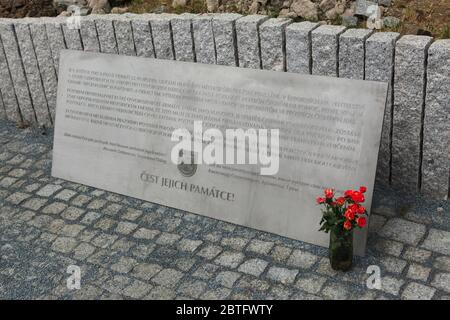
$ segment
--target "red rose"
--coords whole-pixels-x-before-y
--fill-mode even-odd
[[[355,216],[354,210],[353,212],[351,209],[347,209],[344,215],[346,218],[346,219],[351,221],[354,220]]]
[[[318,197],[317,199],[317,203],[320,204],[321,204],[325,202],[325,199],[321,197]]]
[[[356,204],[352,204],[347,207],[355,213],[357,213],[359,209],[359,206]]]
[[[333,198],[334,194],[334,193],[333,189],[325,189],[325,196],[328,200],[329,199]]]
[[[363,193],[362,193],[358,191],[354,191],[351,197],[352,200],[357,203],[361,203],[365,201],[365,199]]]
[[[343,197],[339,197],[336,201],[339,206],[345,205],[344,204],[345,202],[345,198]]]
[[[363,206],[361,206],[359,207],[357,212],[359,213],[357,214],[364,214],[366,212],[366,208]]]
[[[360,187],[360,192],[363,193],[365,193],[367,191],[367,187],[363,186]]]
[[[357,220],[357,225],[361,228],[365,227],[366,223],[366,218],[364,217],[359,217]]]
[[[347,190],[347,192],[346,190],[344,194],[345,196],[346,197],[351,197],[352,196],[354,191],[352,190]]]
[[[348,220],[347,219],[344,223],[343,227],[345,228],[343,229],[350,230],[352,227],[352,225],[350,221]]]

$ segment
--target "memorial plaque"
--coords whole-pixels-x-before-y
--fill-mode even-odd
[[[65,50],[61,55],[52,170],[53,176],[172,207],[328,247],[328,235],[318,231],[321,212],[315,201],[327,186],[339,191],[364,185],[368,187],[365,205],[370,209],[387,91],[386,83],[333,78],[240,68]],[[177,143],[171,140],[172,132],[180,127],[193,131],[195,121],[202,121],[203,133],[214,127],[225,133],[225,129],[279,129],[279,171],[274,175],[261,175],[264,164],[176,164],[171,161],[171,151]],[[363,255],[366,237],[366,229],[355,237],[355,253]],[[205,140],[193,153],[184,154],[183,158],[198,157],[208,144]]]

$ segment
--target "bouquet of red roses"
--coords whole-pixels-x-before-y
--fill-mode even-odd
[[[339,230],[351,231],[356,227],[361,228],[365,227],[367,220],[367,210],[362,204],[365,200],[364,194],[368,188],[361,186],[358,191],[350,190],[345,191],[343,196],[335,198],[334,189],[325,189],[324,193],[324,197],[317,197],[317,203],[323,205],[324,205],[323,216],[320,222],[321,227],[318,231],[324,231],[328,233],[331,229],[337,228]]]

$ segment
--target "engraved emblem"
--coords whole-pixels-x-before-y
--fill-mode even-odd
[[[190,151],[182,150],[180,150],[179,155],[180,162],[177,167],[181,174],[186,177],[190,177],[194,175],[196,172],[197,168],[197,164],[195,164],[195,153]]]

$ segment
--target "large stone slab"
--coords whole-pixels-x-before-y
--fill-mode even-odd
[[[364,80],[365,76],[365,55],[366,39],[374,32],[366,29],[349,29],[340,35],[339,44],[339,77],[344,78],[357,79]]]
[[[233,13],[229,13],[227,14],[222,14],[214,16],[212,20],[212,23],[214,38],[216,53],[216,63],[220,65],[224,65],[235,66],[238,64],[237,53],[237,49],[235,27],[235,21],[243,16],[242,15]]]
[[[204,14],[196,16],[192,20],[194,43],[196,54],[196,58],[197,62],[207,64],[216,64],[216,53],[214,41],[214,35],[212,26],[212,22],[213,14]]]
[[[131,57],[74,51],[63,51],[61,65],[53,156],[52,174],[57,177],[101,188],[239,224],[326,246],[328,245],[328,235],[317,231],[321,213],[315,202],[316,196],[322,194],[325,187],[333,187],[339,190],[366,185],[370,191],[366,194],[366,205],[370,209],[387,84],[376,82],[307,76],[297,74],[154,59],[140,59]],[[260,175],[260,165],[200,164],[189,167],[189,172],[171,162],[170,157],[174,143],[169,140],[174,128],[185,128],[192,130],[194,120],[204,121],[204,129],[214,127],[223,131],[228,128],[257,128],[280,129],[280,147],[282,151],[279,170],[274,176]],[[365,232],[356,236],[356,252],[361,254],[365,245]]]
[[[292,20],[287,18],[272,18],[263,23],[260,27],[261,55],[262,65],[262,69],[277,71],[285,71],[286,67],[285,42],[285,30],[288,25],[292,23]]]
[[[176,60],[180,61],[184,61],[195,62],[195,55],[193,35],[192,26],[192,20],[196,15],[188,13],[185,13],[180,15],[176,16],[171,19],[171,23],[173,40],[175,54]]]
[[[236,20],[236,31],[238,51],[239,65],[240,67],[258,69],[262,68],[260,53],[260,47],[259,28],[261,24],[265,22],[268,18],[267,16],[259,15],[249,15]]]
[[[38,125],[42,127],[52,127],[52,122],[45,93],[41,76],[40,68],[39,68],[33,42],[31,37],[31,33],[29,23],[33,24],[36,19],[24,19],[20,20],[17,20],[14,25],[16,35],[19,46],[21,58],[34,109]]]
[[[398,40],[396,45],[395,62],[394,97],[393,120],[392,147],[392,185],[396,188],[404,191],[413,192],[419,191],[420,182],[422,122],[424,107],[426,76],[426,64],[428,48],[432,41],[432,37],[407,35]]]
[[[344,32],[346,28],[342,26],[327,25],[323,25],[312,31],[312,74],[317,75],[322,75],[338,77],[339,75],[339,36]]]
[[[170,23],[171,19],[177,15],[169,14],[156,14],[151,16],[150,22],[152,31],[153,39],[155,54],[156,58],[161,59],[174,60],[174,50],[172,44],[172,37]]]
[[[311,31],[318,27],[318,23],[306,22],[292,23],[286,27],[286,63],[287,71],[305,74],[311,74],[312,64],[312,54]]]
[[[52,122],[54,121],[56,107],[57,85],[57,77],[49,41],[46,30],[45,19],[41,19],[40,21],[33,23],[33,25],[30,29],[31,31],[31,35],[42,81]]]
[[[155,57],[155,55],[152,34],[150,26],[150,18],[149,20],[150,15],[146,14],[141,15],[136,15],[131,21],[133,32],[134,42],[137,56],[153,58]]]
[[[23,121],[29,124],[36,124],[37,122],[25,74],[15,33],[13,23],[16,20],[10,19],[0,20],[0,37],[2,42],[7,64],[9,69],[15,92]]]
[[[400,36],[400,33],[386,32],[377,32],[370,36],[366,41],[365,68],[365,78],[368,80],[388,82],[389,86],[384,119],[377,170],[377,180],[385,185],[390,184],[391,158],[391,132],[392,128],[391,124],[392,120],[393,96],[394,65],[395,49],[395,43]]]
[[[427,81],[424,124],[423,143],[422,178],[422,192],[434,197],[445,198],[449,196],[450,192],[450,102],[450,40],[439,40],[432,44],[428,52]]]
[[[6,118],[17,123],[21,123],[22,119],[20,113],[18,103],[16,98],[15,91],[11,77],[11,76],[4,50],[2,41],[0,35],[0,77],[3,81],[0,81],[0,90],[2,98],[2,102],[5,113]]]

